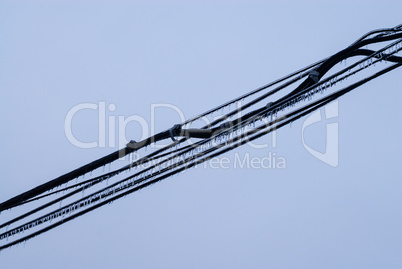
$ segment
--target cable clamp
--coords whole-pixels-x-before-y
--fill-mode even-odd
[[[181,125],[179,124],[174,125],[170,130],[169,128],[169,132],[171,139],[175,142],[177,142],[177,139],[176,141],[175,136],[178,136],[181,130]]]

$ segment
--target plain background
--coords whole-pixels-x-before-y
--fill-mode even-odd
[[[107,116],[138,115],[149,120],[151,103],[170,103],[180,108],[188,118],[334,53],[338,51],[372,29],[396,26],[401,23],[402,1],[71,1],[0,1],[0,27],[1,159],[0,200],[5,200],[117,149],[113,147],[82,149],[73,146],[64,135],[64,118],[73,106],[84,102],[114,104],[117,108]],[[1,268],[289,268],[401,268],[402,262],[401,108],[402,70],[398,69],[341,98],[339,102],[339,117],[335,119],[339,126],[339,165],[335,169],[316,159],[305,150],[301,141],[301,120],[279,131],[277,147],[261,150],[244,147],[237,152],[262,157],[271,152],[286,158],[286,169],[202,169],[192,170],[117,201],[16,247],[0,252]],[[84,113],[74,121],[73,131],[81,140],[94,141],[97,136],[97,113]],[[325,122],[310,129],[307,139],[314,148],[324,148]],[[157,115],[157,131],[165,130],[179,121],[176,114],[160,111]],[[127,139],[137,139],[141,131],[134,125],[127,127]],[[268,136],[260,141],[271,141]]]

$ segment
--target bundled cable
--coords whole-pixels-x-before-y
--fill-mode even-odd
[[[225,103],[164,131],[138,142],[132,140],[124,148],[14,197],[0,204],[0,211],[26,206],[28,204],[44,202],[6,221],[1,220],[0,229],[0,250],[25,241],[120,198],[191,168],[263,136],[296,120],[320,108],[366,83],[401,66],[402,57],[395,55],[402,50],[402,24],[393,28],[376,30],[368,33],[349,46],[332,56],[310,65],[273,82]],[[71,181],[129,154],[139,151],[145,147],[165,139],[171,139],[172,143],[122,167],[89,179],[71,184]],[[189,128],[195,121],[238,102],[243,103],[209,124],[196,128]],[[364,57],[338,71],[334,68],[336,64],[355,57]],[[383,48],[377,50],[363,49],[361,47],[384,42]],[[98,184],[109,180],[116,180],[103,188]],[[379,70],[372,74],[366,74],[368,69]],[[357,74],[364,77],[350,82]],[[120,177],[122,172],[129,172],[130,176]],[[384,67],[384,62],[393,62],[391,66]],[[89,195],[84,195],[84,191],[90,191]],[[8,239],[14,237],[13,241],[8,243]],[[350,83],[344,87],[339,86],[345,83]],[[82,192],[82,197],[76,197]]]

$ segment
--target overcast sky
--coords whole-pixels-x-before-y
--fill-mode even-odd
[[[105,146],[85,149],[73,145],[66,135],[65,118],[73,107],[86,103],[107,106],[106,119],[136,115],[151,124],[151,104],[172,104],[188,118],[339,51],[372,29],[396,26],[401,23],[402,1],[337,1],[331,4],[320,1],[64,1],[63,1],[0,1],[0,66],[2,175],[0,179],[0,202],[118,149],[117,133],[114,143],[105,142]],[[338,103],[338,116],[327,122],[319,122],[304,133],[306,144],[320,151],[325,150],[326,124],[335,122],[339,128],[339,162],[335,168],[316,158],[303,146],[301,133],[304,118],[278,131],[274,148],[271,135],[257,141],[271,144],[269,148],[257,149],[247,146],[224,156],[233,161],[236,155],[262,158],[270,156],[285,162],[285,167],[255,168],[240,167],[195,169],[171,178],[119,200],[31,240],[25,244],[0,252],[1,268],[306,268],[402,268],[402,168],[401,85],[402,69],[400,68],[342,97]],[[87,110],[74,117],[72,131],[79,141],[100,143],[97,111]],[[179,114],[165,107],[155,111],[155,130],[162,131],[181,121]],[[125,130],[126,139],[140,139],[143,130],[133,122]]]

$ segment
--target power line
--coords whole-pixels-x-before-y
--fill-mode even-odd
[[[155,183],[243,145],[304,116],[362,85],[402,65],[402,57],[395,56],[402,48],[402,25],[393,28],[377,30],[368,33],[348,47],[332,56],[301,69],[273,82],[225,103],[160,133],[138,142],[132,141],[124,148],[14,197],[0,204],[0,211],[66,192],[62,195],[1,224],[0,229],[12,224],[17,225],[0,234],[0,240],[7,239],[13,235],[18,236],[26,230],[31,233],[11,242],[0,246],[0,250],[27,240],[104,205]],[[44,194],[49,191],[85,174],[161,140],[171,138],[173,143],[121,168],[85,181]],[[81,192],[120,174],[135,168],[139,169],[135,173],[86,196],[75,200],[64,206],[41,215],[21,224],[16,224],[21,220],[42,211],[58,202],[66,201]],[[241,100],[253,97],[255,98],[201,128],[186,128],[190,123]],[[380,65],[383,61],[396,63],[332,93],[328,93],[330,89],[342,83],[376,64]],[[365,57],[330,75],[326,75],[338,63],[356,56]],[[364,46],[384,42],[392,42],[377,50],[360,49]],[[267,103],[257,108],[253,108],[278,92],[285,92],[275,101]],[[288,88],[304,78],[306,79],[290,92]],[[193,144],[184,144],[191,138],[202,138]],[[327,94],[324,98],[313,101],[319,94]],[[51,220],[63,217],[60,221],[50,224]],[[141,165],[153,163],[146,168],[141,168]],[[245,131],[245,127],[252,125],[251,130]],[[46,227],[33,231],[46,223]]]

